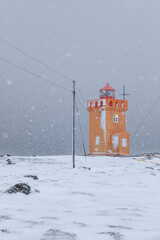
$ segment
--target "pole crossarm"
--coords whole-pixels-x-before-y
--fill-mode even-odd
[[[123,85],[123,93],[119,95],[123,96],[123,100],[125,100],[125,97],[130,95],[132,94],[126,93],[125,89],[125,85]]]

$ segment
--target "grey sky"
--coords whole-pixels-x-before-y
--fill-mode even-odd
[[[127,114],[127,129],[132,135],[137,127],[160,94],[160,32],[159,28],[160,22],[160,0],[56,0],[6,0],[0,2],[0,37],[4,38],[62,73],[76,80],[86,100],[98,98],[98,90],[107,82],[116,89],[116,97],[120,98],[119,93],[121,93],[123,84],[127,85],[126,90],[133,95],[128,97],[129,103],[129,110]],[[1,83],[0,94],[0,149],[1,153],[22,154],[71,154],[71,118],[72,96],[66,92],[27,74],[0,60],[0,79]],[[139,130],[131,145],[131,152],[159,151],[159,137],[160,133],[159,120],[159,103],[144,124],[143,129]],[[28,59],[4,43],[0,41],[0,55],[40,75],[56,82],[70,89],[72,88],[71,83]],[[88,115],[79,107],[86,144],[88,144]],[[82,146],[77,123],[77,153],[82,153]]]

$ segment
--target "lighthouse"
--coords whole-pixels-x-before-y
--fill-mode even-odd
[[[107,83],[104,87],[99,90],[99,99],[91,100],[87,100],[87,109],[89,113],[89,155],[126,155],[130,154],[129,149],[129,140],[130,134],[126,130],[126,113],[128,109],[128,101],[126,100],[115,99],[115,90]]]

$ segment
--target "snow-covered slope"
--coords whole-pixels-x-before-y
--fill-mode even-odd
[[[77,235],[77,240],[105,240],[110,239],[143,240],[160,240],[160,156],[158,155],[151,159],[144,157],[130,157],[126,158],[120,157],[87,157],[87,162],[84,157],[76,156],[76,169],[72,169],[72,163],[71,156],[35,157],[0,157],[0,240],[40,240],[49,229],[55,229]],[[28,183],[31,187],[31,194],[25,195],[21,193],[13,194],[3,193],[16,183]],[[24,177],[24,175],[37,175],[38,180]],[[9,166],[6,161],[9,158],[14,164]],[[48,238],[52,240],[57,238]]]

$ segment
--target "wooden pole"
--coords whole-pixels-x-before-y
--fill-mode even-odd
[[[73,116],[72,122],[73,126],[72,124],[72,156],[73,164],[73,168],[75,168],[75,99],[76,95],[75,86],[75,80],[73,80],[73,114],[72,118]]]

